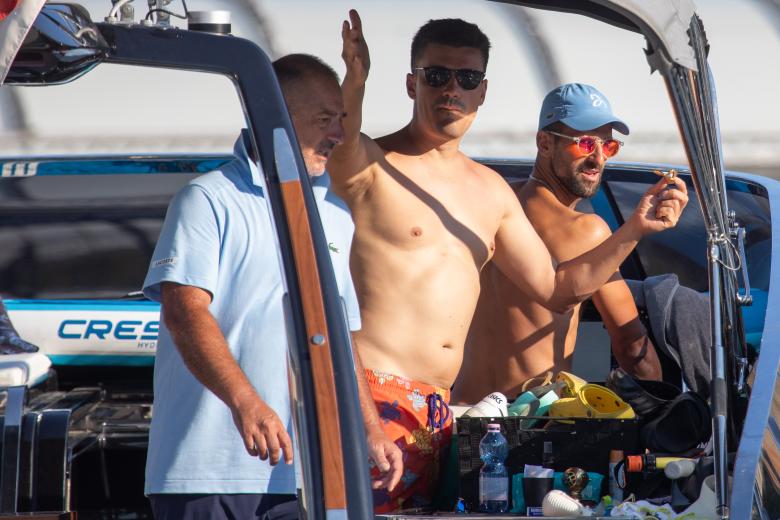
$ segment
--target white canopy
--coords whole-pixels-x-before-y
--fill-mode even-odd
[[[654,48],[663,50],[667,59],[692,70],[697,69],[692,48],[690,46],[687,32],[696,10],[693,0],[516,0],[498,0],[543,9],[582,14],[626,29],[641,32],[649,41]]]

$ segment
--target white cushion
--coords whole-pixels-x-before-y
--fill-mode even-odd
[[[43,381],[47,378],[51,362],[47,356],[39,351],[35,353],[29,353],[5,355],[0,355],[0,387],[19,386],[25,385],[31,387]]]

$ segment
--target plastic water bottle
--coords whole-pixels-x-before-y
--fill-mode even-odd
[[[509,496],[508,492],[509,486],[508,474],[504,462],[508,454],[508,445],[506,439],[501,433],[499,424],[491,423],[488,427],[488,431],[480,442],[480,457],[483,462],[479,478],[479,508],[481,512],[496,513],[508,512],[509,507]]]
[[[616,471],[624,457],[624,454],[622,450],[611,450],[609,456],[609,467],[608,484],[609,494],[611,498],[615,503],[619,503],[623,501],[623,488],[619,486],[621,483],[625,483],[625,473],[621,470],[618,474]]]

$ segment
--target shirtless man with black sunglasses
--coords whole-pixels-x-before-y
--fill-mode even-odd
[[[411,122],[398,131],[375,140],[360,133],[364,90],[371,62],[358,13],[352,10],[342,27],[343,53],[347,71],[342,85],[346,110],[344,142],[333,151],[327,167],[337,193],[349,204],[356,227],[352,250],[351,267],[361,309],[363,328],[355,339],[385,428],[405,453],[406,474],[392,495],[375,496],[376,511],[386,512],[427,502],[435,479],[432,461],[449,440],[451,416],[445,406],[462,361],[464,344],[480,291],[480,271],[490,260],[530,297],[547,307],[563,313],[588,297],[610,278],[643,235],[675,226],[687,201],[684,189],[663,191],[667,182],[660,182],[647,191],[627,223],[596,248],[557,266],[524,213],[512,189],[499,174],[464,155],[458,147],[485,99],[488,81],[479,75],[486,72],[490,43],[477,26],[457,19],[431,20],[413,37],[410,72],[406,77],[406,92],[413,101]]]

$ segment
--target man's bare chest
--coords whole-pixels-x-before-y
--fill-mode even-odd
[[[353,213],[360,233],[360,228],[395,246],[408,250],[427,248],[441,248],[443,253],[464,248],[480,263],[492,255],[494,240],[500,217],[496,208],[474,183],[443,182],[429,179],[424,176],[398,174],[389,173],[376,179],[369,195]]]

